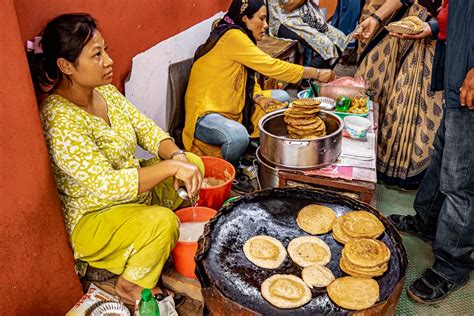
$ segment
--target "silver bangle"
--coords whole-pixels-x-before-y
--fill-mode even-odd
[[[185,154],[185,151],[180,149],[181,150],[179,150],[175,152],[170,155],[169,159],[173,159],[174,157],[178,155]]]

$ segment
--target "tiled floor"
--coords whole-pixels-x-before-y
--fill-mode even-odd
[[[416,303],[409,299],[405,291],[403,291],[397,310],[397,315],[454,315],[459,316],[470,315],[474,315],[474,283],[472,280],[473,275],[471,272],[471,282],[464,288],[454,293],[441,303],[432,305],[424,305]],[[386,216],[392,214],[401,214],[403,215],[414,214],[413,205],[415,194],[414,192],[405,192],[383,185],[378,185],[375,197],[376,208]],[[432,265],[434,258],[431,250],[431,246],[417,238],[409,236],[403,236],[403,241],[407,250],[409,262],[406,284],[405,286],[413,282],[416,278],[420,276],[424,270]]]

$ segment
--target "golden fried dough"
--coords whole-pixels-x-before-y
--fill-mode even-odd
[[[292,239],[290,242],[287,249],[290,257],[295,263],[302,267],[307,267],[315,264],[326,265],[330,261],[331,257],[331,251],[328,245],[324,241],[317,237],[313,236],[303,236]]]
[[[337,279],[327,287],[327,291],[330,298],[337,305],[346,309],[355,310],[360,310],[368,308],[374,305],[379,298],[379,285],[375,280],[368,278],[364,278],[349,276]]]
[[[342,251],[342,254],[348,261],[357,266],[371,268],[369,267],[379,266],[389,261],[390,257],[390,251],[388,247],[382,242],[375,239],[371,239],[365,238],[363,239],[350,239],[345,245]]]
[[[336,219],[336,214],[331,208],[324,206],[316,204],[310,204],[301,209],[299,212],[296,220],[299,227],[306,232],[313,234],[324,234],[332,230],[333,223]]]
[[[320,103],[320,101],[309,98],[301,98],[303,99],[294,100],[292,103],[292,107],[318,107]]]
[[[277,274],[270,277],[263,282],[261,286],[261,294],[269,303],[279,308],[287,309],[300,307],[308,303],[313,298],[310,290],[303,280],[293,275],[287,275]]]
[[[346,260],[345,258],[341,257],[339,264],[341,270],[347,274],[354,276],[365,277],[369,278],[383,275],[388,268],[388,264],[387,263],[383,265],[377,269],[364,268],[360,267],[356,267]]]
[[[244,253],[248,260],[260,267],[268,269],[276,269],[282,264],[286,257],[286,250],[280,241],[272,237],[263,235],[259,235],[251,238],[246,241],[243,248]]]
[[[333,237],[335,240],[342,244],[344,244],[350,240],[352,238],[343,232],[345,231],[342,230],[341,223],[344,218],[344,216],[340,216],[342,217],[338,217],[334,222],[332,227]]]
[[[302,278],[307,285],[311,288],[316,287],[326,287],[335,280],[333,273],[327,267],[317,264],[308,267],[305,267],[302,271]]]
[[[341,224],[344,233],[353,238],[359,238],[364,237],[377,238],[384,232],[385,228],[381,221],[377,217],[371,213],[366,211],[354,211],[345,214]]]

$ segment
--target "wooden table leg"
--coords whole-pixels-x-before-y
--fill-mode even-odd
[[[371,191],[368,191],[364,192],[364,197],[363,201],[368,204],[371,204],[372,199],[373,195],[373,192]]]

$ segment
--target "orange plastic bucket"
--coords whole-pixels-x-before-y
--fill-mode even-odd
[[[225,201],[230,197],[230,193],[233,181],[235,177],[235,168],[228,162],[223,159],[209,156],[202,156],[201,158],[204,164],[205,170],[204,177],[210,177],[226,181],[219,185],[206,188],[201,188],[199,192],[199,198],[197,202],[198,205],[213,208],[211,209],[219,210]]]
[[[186,241],[178,241],[172,252],[172,256],[175,268],[178,273],[190,278],[196,278],[194,273],[195,267],[195,263],[194,259],[198,245],[197,241],[188,242]],[[217,212],[214,210],[207,207],[201,207],[199,206],[195,208],[191,207],[181,209],[175,212],[181,223],[190,222],[200,222],[209,221]]]

